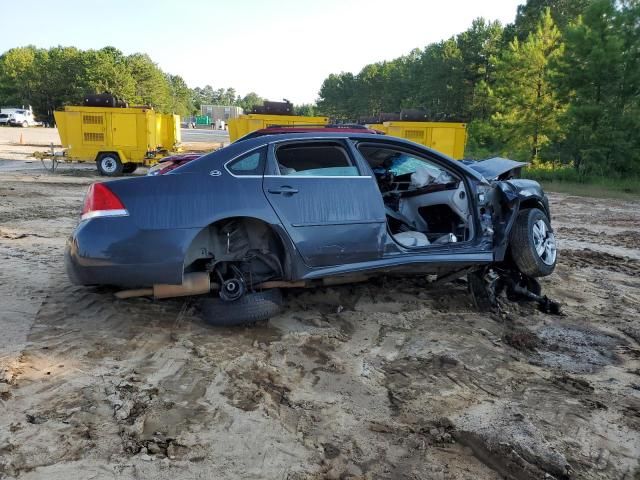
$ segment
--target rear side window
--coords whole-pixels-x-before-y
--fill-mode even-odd
[[[265,157],[263,148],[261,150],[250,153],[233,161],[226,165],[227,170],[235,176],[249,176],[262,175],[264,171]]]
[[[341,144],[332,142],[320,142],[316,143],[307,143],[283,145],[277,149],[276,156],[280,174],[284,176],[359,176],[358,170],[346,150]]]

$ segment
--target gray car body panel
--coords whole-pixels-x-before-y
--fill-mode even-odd
[[[519,162],[509,159],[499,157],[495,157],[487,160],[470,163],[466,163],[470,168],[480,173],[486,180],[494,180],[506,173],[518,170],[527,165],[525,162]]]
[[[502,260],[509,230],[504,228],[497,239],[488,219],[474,218],[475,237],[472,241],[417,249],[401,247],[387,232],[384,208],[375,177],[354,146],[357,142],[378,142],[426,155],[459,174],[466,182],[473,212],[480,208],[476,193],[478,188],[498,192],[498,184],[509,184],[499,190],[513,193],[516,212],[520,201],[519,192],[524,191],[548,206],[543,192],[537,182],[518,180],[491,184],[476,170],[421,145],[393,137],[331,133],[327,134],[288,134],[259,137],[238,142],[188,163],[164,175],[120,179],[107,182],[108,186],[121,200],[129,212],[129,216],[93,219],[80,222],[69,239],[66,255],[68,275],[76,284],[109,284],[123,286],[146,286],[159,283],[181,284],[187,251],[198,234],[214,222],[234,217],[256,218],[269,225],[282,241],[288,259],[285,271],[286,280],[313,279],[367,271],[440,272]],[[360,171],[361,178],[317,178],[289,177],[272,175],[274,147],[283,142],[321,140],[344,142]],[[266,149],[265,175],[235,177],[224,167],[228,162],[256,149]],[[268,191],[288,187],[299,190],[295,195],[272,194]]]

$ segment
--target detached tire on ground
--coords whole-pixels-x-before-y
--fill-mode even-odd
[[[549,221],[545,213],[538,208],[524,209],[519,213],[510,235],[510,247],[511,255],[519,270],[526,275],[533,277],[541,277],[550,275],[555,269],[557,257],[555,237],[551,229]]]
[[[278,314],[282,308],[282,292],[278,289],[271,289],[252,293],[247,293],[237,300],[229,302],[216,298],[211,297],[202,299],[200,304],[200,308],[203,319],[208,323],[215,326],[233,326],[249,324],[266,320]]]
[[[98,171],[101,175],[113,177],[120,176],[123,174],[124,165],[122,163],[118,154],[116,153],[102,153],[97,157],[96,162]]]

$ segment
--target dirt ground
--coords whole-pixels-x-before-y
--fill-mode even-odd
[[[200,320],[194,299],[155,301],[144,299],[116,300],[111,289],[72,287],[64,273],[62,256],[65,240],[76,223],[86,187],[97,178],[93,167],[63,166],[55,176],[24,160],[27,148],[0,141],[0,179],[0,478],[93,479],[501,479],[575,478],[640,480],[640,201],[607,200],[550,194],[561,249],[556,273],[542,281],[545,293],[562,303],[564,316],[545,315],[529,304],[506,304],[501,314],[477,314],[462,283],[432,286],[423,279],[382,279],[358,285],[286,292],[288,308],[268,323],[241,329],[210,328]]]

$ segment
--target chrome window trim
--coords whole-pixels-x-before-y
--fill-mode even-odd
[[[361,170],[356,159],[350,151],[349,145],[345,142],[346,138],[318,137],[303,137],[305,138],[287,139],[282,139],[271,142],[273,149],[272,154],[274,155],[276,162],[276,167],[279,172],[279,166],[277,162],[276,148],[275,144],[284,143],[306,143],[310,141],[319,140],[328,142],[345,143],[348,145],[341,147],[344,148],[348,159],[354,164],[349,166],[355,167],[357,171]],[[373,177],[360,175],[354,176],[333,176],[329,175],[325,176],[321,175],[294,175],[264,175],[263,178],[307,178],[324,179],[329,178],[333,179],[337,178],[352,179],[359,178],[370,179]]]
[[[281,178],[285,179],[289,178],[304,179],[302,178],[317,179],[321,178],[324,179],[360,179],[358,178],[367,179],[371,179],[371,176],[318,176],[304,175],[264,175],[264,178]]]

